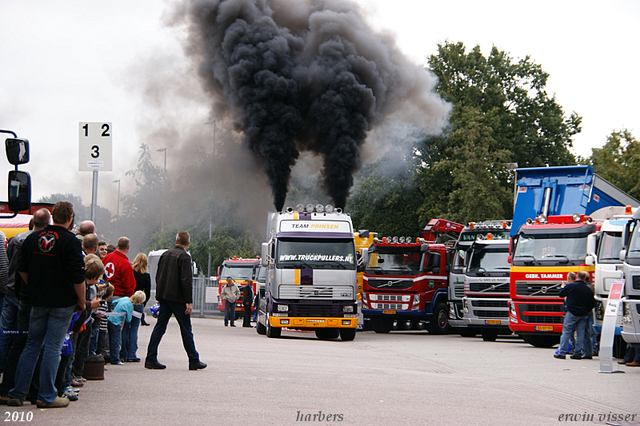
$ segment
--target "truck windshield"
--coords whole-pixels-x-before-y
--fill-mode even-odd
[[[632,229],[632,234],[631,239],[628,250],[627,255],[628,258],[640,258],[640,227],[636,224]]]
[[[299,269],[303,268],[324,269],[356,269],[354,240],[348,239],[279,239],[277,249],[277,267],[282,268],[294,268]]]
[[[422,254],[417,247],[417,250],[405,249],[377,248],[376,251],[370,252],[369,261],[365,272],[374,275],[417,275],[421,270]]]
[[[239,266],[223,265],[220,275],[221,281],[224,281],[229,275],[234,280],[243,280],[252,279],[253,271],[253,265],[245,266],[246,265]]]
[[[622,262],[619,258],[620,252],[622,249],[622,232],[604,232],[598,250],[598,262],[611,264],[622,263]]]
[[[467,271],[468,273],[487,272],[505,272],[509,270],[510,266],[508,262],[508,250],[495,250],[477,249],[472,252],[469,266]]]
[[[586,256],[587,236],[589,235],[585,233],[579,234],[564,234],[554,233],[552,234],[521,234],[518,239],[513,258],[513,262],[523,262],[527,263],[531,262],[552,261],[556,263],[573,264],[578,264],[583,262]]]

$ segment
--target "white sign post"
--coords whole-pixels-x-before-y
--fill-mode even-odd
[[[599,355],[600,359],[600,373],[624,373],[624,371],[618,370],[613,370],[613,347],[616,323],[625,281],[622,280],[612,282],[607,304],[605,310],[602,326]]]
[[[79,122],[79,171],[93,171],[93,182],[91,212],[91,219],[95,224],[95,214],[97,206],[98,171],[112,171],[112,123],[108,122]]]

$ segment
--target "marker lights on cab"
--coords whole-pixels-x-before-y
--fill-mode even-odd
[[[338,213],[342,213],[342,209],[336,208],[330,204],[325,205],[319,204],[314,205],[310,203],[305,206],[304,204],[300,204],[296,205],[295,211],[299,213],[324,213],[322,212],[331,213],[335,212]],[[287,207],[286,212],[291,213],[295,210],[291,207]]]
[[[630,205],[626,205],[628,206],[625,206],[625,215],[631,215],[633,214],[632,207]]]

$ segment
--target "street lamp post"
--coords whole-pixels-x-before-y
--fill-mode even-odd
[[[117,202],[117,206],[116,225],[116,238],[119,238],[118,228],[119,216],[119,211],[120,191],[120,179],[112,181],[115,183],[117,182],[118,183]]]
[[[164,216],[164,200],[165,196],[166,176],[166,165],[167,151],[167,147],[160,149],[156,151],[160,152],[164,151],[164,168],[162,188],[161,210],[161,232],[163,232]]]

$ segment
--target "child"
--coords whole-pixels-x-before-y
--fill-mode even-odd
[[[146,294],[140,290],[134,293],[130,298],[123,297],[112,301],[113,309],[112,314],[108,318],[108,328],[110,347],[110,361],[112,365],[121,365],[125,364],[119,358],[122,340],[122,330],[124,322],[131,322],[133,310],[133,305],[142,305],[146,299]]]
[[[95,314],[98,324],[98,334],[97,336],[94,354],[102,354],[106,362],[108,357],[106,351],[108,348],[107,344],[108,322],[107,317],[102,314],[108,311],[108,304],[107,300],[111,298],[115,289],[113,285],[107,283],[107,286],[101,295],[100,307],[97,310]]]

